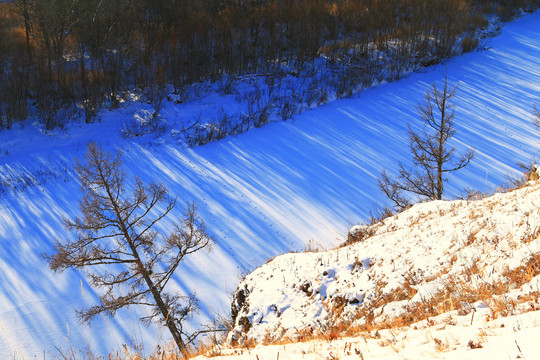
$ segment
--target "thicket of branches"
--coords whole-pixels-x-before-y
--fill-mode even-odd
[[[327,60],[352,66],[373,55],[374,49],[391,49],[395,57],[394,66],[399,67],[403,59],[420,56],[426,64],[437,62],[450,55],[457,43],[486,22],[481,13],[494,11],[506,16],[519,8],[536,8],[539,0],[508,0],[495,2],[484,0],[386,0],[188,0],[12,0],[0,3],[0,128],[9,128],[14,121],[25,119],[30,109],[35,109],[41,122],[48,130],[63,124],[60,119],[83,117],[90,123],[104,102],[114,106],[119,94],[127,89],[138,89],[160,95],[165,84],[172,85],[177,92],[197,81],[244,74],[293,72],[322,56]],[[462,43],[465,51],[476,43],[471,37]]]

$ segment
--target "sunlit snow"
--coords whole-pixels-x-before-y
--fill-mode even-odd
[[[53,239],[69,237],[62,227],[62,218],[78,215],[79,190],[71,167],[74,159],[83,157],[87,141],[98,141],[108,148],[121,147],[128,174],[164,183],[180,204],[172,215],[181,216],[181,203],[194,200],[217,242],[212,254],[195,254],[177,273],[174,286],[185,292],[195,291],[201,301],[201,314],[191,321],[194,327],[217,313],[228,314],[231,294],[243,275],[276,255],[310,246],[331,247],[343,241],[350,226],[366,220],[373,209],[385,201],[375,185],[382,168],[395,169],[398,162],[408,163],[407,125],[420,126],[415,109],[432,82],[441,83],[444,70],[448,72],[449,83],[459,85],[455,101],[458,132],[453,144],[460,150],[473,146],[477,155],[471,165],[451,178],[447,185],[449,197],[460,194],[465,187],[487,190],[505,182],[508,174],[517,174],[516,162],[529,162],[539,151],[539,132],[532,122],[532,105],[540,103],[540,14],[536,12],[505,26],[500,36],[490,40],[485,51],[470,53],[397,82],[382,85],[349,99],[339,100],[296,116],[293,121],[274,124],[204,146],[187,149],[173,142],[174,136],[166,136],[164,141],[150,139],[128,140],[122,138],[118,130],[125,118],[134,114],[142,104],[135,102],[103,115],[103,122],[90,125],[69,125],[67,129],[44,134],[33,124],[0,133],[0,179],[6,190],[0,195],[0,358],[32,358],[57,353],[56,348],[90,349],[101,355],[121,348],[123,344],[142,343],[149,353],[157,343],[170,338],[165,330],[145,327],[138,322],[139,309],[122,310],[115,319],[97,319],[91,327],[79,324],[72,309],[93,304],[98,296],[78,273],[71,271],[61,274],[52,274],[40,254],[51,250]],[[228,98],[215,98],[216,104],[166,105],[163,115],[173,117],[198,107],[209,112],[228,105]]]

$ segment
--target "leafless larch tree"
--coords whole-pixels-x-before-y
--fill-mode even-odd
[[[130,196],[126,190],[126,178],[119,150],[115,153],[104,151],[98,144],[90,143],[83,163],[77,162],[75,168],[81,183],[82,198],[80,202],[81,216],[73,220],[64,219],[66,229],[74,234],[74,240],[55,240],[55,252],[46,256],[52,271],[62,271],[69,268],[81,269],[88,277],[91,285],[103,290],[99,304],[77,311],[79,318],[87,323],[98,314],[113,316],[119,309],[133,305],[141,305],[151,309],[143,321],[155,321],[167,327],[180,351],[187,358],[187,347],[199,333],[187,334],[182,325],[190,312],[198,310],[195,296],[184,296],[168,291],[167,286],[184,257],[202,249],[209,250],[213,240],[206,230],[205,224],[199,216],[193,203],[188,203],[183,217],[179,223],[173,225],[172,230],[167,236],[155,231],[155,225],[175,207],[175,199],[171,198],[163,185],[155,183],[145,184],[135,177],[134,190]]]
[[[456,133],[454,121],[455,114],[454,107],[451,101],[458,87],[450,87],[445,74],[443,88],[439,89],[434,83],[426,95],[424,103],[418,106],[418,113],[424,123],[424,128],[420,133],[409,128],[410,151],[414,167],[408,169],[400,163],[397,178],[391,178],[384,170],[378,181],[378,186],[387,197],[393,202],[396,209],[401,210],[411,205],[410,198],[403,193],[411,193],[424,199],[431,200],[443,199],[444,184],[447,180],[445,174],[459,170],[468,165],[474,157],[474,151],[470,149],[461,154],[456,154],[455,149],[447,143]]]

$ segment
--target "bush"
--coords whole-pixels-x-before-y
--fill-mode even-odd
[[[373,235],[374,233],[373,229],[372,229],[367,225],[358,225],[353,227],[349,230],[349,231],[346,243],[346,245],[349,245],[358,242],[360,242]]]
[[[479,42],[478,38],[467,36],[462,41],[462,50],[464,54],[473,50],[478,47]]]
[[[120,134],[125,138],[129,138],[141,136],[145,134],[153,134],[157,137],[163,135],[167,129],[166,122],[158,116],[154,116],[157,113],[146,110],[141,110],[132,117],[127,119],[120,128]]]
[[[64,103],[57,99],[50,98],[46,99],[42,97],[41,100],[46,100],[37,104],[37,114],[39,122],[45,126],[45,130],[63,129],[68,122],[78,117],[79,115],[76,105],[72,103]]]
[[[285,121],[292,118],[294,115],[300,112],[300,105],[294,97],[290,96],[285,96],[281,99],[281,103],[279,108],[278,113],[282,120]]]
[[[226,74],[219,78],[217,85],[218,85],[217,90],[219,93],[225,95],[229,95],[233,93],[234,77],[230,75]]]
[[[183,130],[185,140],[187,145],[191,147],[202,145],[225,138],[226,136],[239,134],[247,130],[248,127],[243,120],[246,118],[236,117],[227,115],[223,108],[219,108],[216,112],[213,118],[205,120],[205,123],[202,119],[202,115],[199,116],[197,121],[187,129]]]

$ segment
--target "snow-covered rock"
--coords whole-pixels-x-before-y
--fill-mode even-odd
[[[476,303],[483,296],[480,289],[488,289],[493,296],[499,296],[504,287],[507,302],[532,294],[538,294],[538,275],[540,264],[535,255],[540,254],[540,182],[529,182],[528,186],[505,193],[498,193],[480,200],[435,201],[417,204],[408,210],[386,219],[378,224],[352,228],[351,234],[362,234],[363,240],[334,250],[322,252],[290,253],[275,258],[246,276],[235,293],[232,308],[234,327],[228,337],[230,343],[242,343],[249,338],[258,342],[278,340],[284,337],[296,339],[307,333],[327,332],[338,324],[361,326],[367,322],[382,324],[407,315],[415,309],[425,309],[425,317],[441,313],[429,308],[435,306],[429,301],[444,294],[444,302],[453,304],[436,304],[443,307],[460,308],[463,314],[485,306],[484,302]],[[463,304],[464,293],[473,294],[467,304]],[[477,291],[478,299],[473,298]]]

